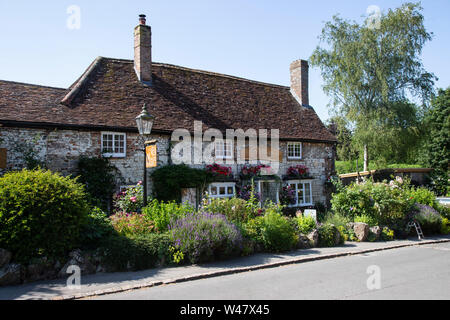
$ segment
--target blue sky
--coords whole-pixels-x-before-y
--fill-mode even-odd
[[[138,14],[146,13],[153,32],[153,57],[154,61],[228,74],[260,81],[284,85],[289,85],[289,64],[299,58],[308,59],[318,44],[318,37],[325,22],[338,13],[345,18],[361,21],[369,5],[375,5],[384,10],[397,7],[406,1],[388,0],[342,0],[338,1],[324,0],[311,1],[295,0],[230,0],[226,1],[204,0],[112,1],[94,0],[48,1],[0,0],[0,79],[66,88],[73,83],[97,56],[133,59],[133,28],[138,22]],[[434,39],[425,46],[423,60],[426,69],[440,77],[436,87],[450,87],[450,18],[450,0],[423,0],[426,29],[434,33]],[[310,75],[310,101],[323,121],[329,117],[327,106],[329,100],[322,90],[322,80],[318,69],[312,69]],[[81,10],[81,27],[78,31],[67,28],[67,7],[77,5]]]

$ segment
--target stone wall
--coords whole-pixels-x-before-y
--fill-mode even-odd
[[[48,169],[60,172],[64,175],[76,174],[78,160],[82,155],[92,157],[97,157],[101,155],[101,132],[95,131],[61,130],[15,128],[0,128],[0,148],[6,148],[6,168],[0,168],[0,175],[9,170],[19,170],[27,166],[24,159],[26,150],[34,150],[37,160],[43,162]],[[117,186],[134,184],[143,179],[144,154],[138,134],[127,133],[126,158],[111,158],[111,163],[116,166],[120,173],[120,177],[118,177]],[[150,139],[158,139],[158,152],[159,154],[158,165],[164,165],[168,163],[168,155],[169,141],[167,137],[157,135],[153,135]]]
[[[44,163],[46,167],[54,171],[58,171],[65,175],[76,174],[78,160],[82,155],[93,157],[101,155],[101,132],[96,131],[11,128],[1,127],[0,132],[0,148],[7,149],[7,168],[0,168],[0,175],[7,170],[19,170],[26,166],[24,159],[24,150],[34,150],[37,159]],[[283,158],[277,175],[282,176],[286,174],[289,167],[301,164],[309,168],[310,172],[314,179],[312,186],[313,202],[326,203],[327,197],[324,186],[325,181],[334,169],[334,158],[332,145],[321,143],[303,143],[303,160],[292,161],[287,159],[287,142],[280,141],[280,148]],[[138,134],[126,133],[126,158],[111,158],[111,162],[121,172],[117,182],[117,187],[134,184],[143,179],[144,154],[141,141]],[[169,149],[171,145],[169,136],[153,135],[149,139],[156,139],[158,151],[158,167],[169,164],[170,160]],[[238,176],[244,164],[223,164],[232,167],[234,176]],[[204,168],[208,163],[202,163],[191,166],[198,168]],[[149,180],[149,195],[152,191],[151,178]],[[148,169],[149,175],[156,169]],[[235,145],[235,154],[238,154]]]

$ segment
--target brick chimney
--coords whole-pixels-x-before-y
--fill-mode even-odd
[[[302,106],[309,106],[309,94],[308,90],[309,90],[308,86],[309,76],[309,66],[308,61],[302,60],[298,60],[293,62],[290,66],[291,82],[291,91],[295,98],[300,102]]]
[[[151,27],[146,24],[146,15],[139,15],[139,25],[135,27],[134,32],[134,65],[136,73],[140,81],[148,83],[151,83],[152,77],[152,65],[151,42]]]

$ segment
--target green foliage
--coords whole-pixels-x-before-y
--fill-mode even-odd
[[[363,170],[363,159],[361,158],[358,163],[358,167],[356,167],[356,160],[350,161],[336,161],[336,172],[339,174],[343,174],[355,172],[359,171],[362,172]],[[397,163],[391,164],[384,164],[380,165],[379,163],[375,162],[370,162],[367,170],[393,169],[403,168],[420,168],[424,166],[414,164]]]
[[[172,201],[181,202],[181,188],[197,188],[203,191],[209,182],[212,182],[212,174],[204,170],[191,168],[186,165],[169,165],[156,169],[152,174],[153,183],[155,192],[154,197],[161,201]]]
[[[446,235],[450,234],[450,220],[447,218],[443,218],[442,221],[441,230],[441,234]]]
[[[82,156],[78,162],[78,168],[79,182],[84,184],[87,192],[91,197],[91,202],[94,204],[99,204],[103,210],[107,210],[115,189],[115,175],[117,171],[116,167],[112,165],[108,159],[99,157],[91,158]]]
[[[415,220],[416,220],[420,223],[422,230],[425,235],[430,235],[439,234],[441,231],[442,219],[439,213],[435,209],[431,207],[426,205],[416,204],[414,208],[415,212],[413,216]]]
[[[338,214],[350,218],[353,222],[356,217],[365,216],[374,225],[385,225],[390,226],[403,219],[410,210],[414,202],[408,195],[409,189],[409,182],[398,179],[389,183],[374,183],[369,181],[359,184],[353,184],[343,189],[338,193],[333,195],[331,202],[333,211]]]
[[[116,233],[110,219],[108,217],[100,208],[94,207],[90,212],[80,232],[80,243],[83,248],[96,248],[98,244],[102,239]]]
[[[390,241],[394,240],[394,235],[395,235],[393,230],[389,229],[388,227],[384,227],[381,232],[381,239],[384,241]]]
[[[210,203],[206,203],[203,207],[203,210],[209,212],[223,214],[227,217],[228,220],[237,223],[244,223],[253,218],[256,217],[260,208],[256,208],[252,205],[251,201],[246,201],[242,199],[238,198],[232,198],[230,199],[211,199]]]
[[[298,241],[298,237],[295,232],[294,228],[292,226],[289,222],[287,217],[284,217],[280,214],[274,211],[270,211],[265,214],[263,218],[263,225],[261,230],[261,234],[262,242],[266,250],[273,252],[279,252],[288,251],[292,249]]]
[[[15,152],[20,153],[25,164],[25,168],[29,170],[34,170],[40,168],[45,168],[45,162],[40,160],[40,155],[39,157],[40,150],[36,148],[38,142],[41,138],[40,134],[36,134],[30,141],[15,141],[14,150]]]
[[[99,247],[99,251],[102,257],[102,262],[105,266],[108,272],[138,271],[152,268],[165,261],[169,261],[170,257],[169,248],[171,244],[170,237],[166,234],[148,234],[129,237],[120,236],[116,234],[102,239]]]
[[[328,213],[324,221],[324,224],[336,225],[334,226],[338,227],[342,227],[346,228],[348,223],[352,222],[354,220],[349,217],[349,216],[339,213]]]
[[[313,230],[317,228],[317,225],[315,219],[311,217],[305,217],[301,216],[296,218],[296,221],[298,225],[298,229],[301,234],[306,234],[306,235],[313,231]]]
[[[30,258],[40,255],[44,255],[48,257],[55,257],[63,255],[76,244],[79,234],[88,214],[89,210],[83,185],[70,178],[49,171],[39,170],[34,171],[25,170],[18,172],[6,173],[0,180],[0,246],[13,252],[17,261],[25,261]]]
[[[332,247],[336,246],[336,242],[337,237],[341,237],[340,238],[339,244],[342,244],[345,239],[345,237],[341,236],[340,232],[336,226],[331,224],[324,224],[318,228],[319,238],[319,247]]]
[[[424,161],[427,166],[435,169],[434,176],[434,186],[435,192],[439,195],[446,195],[449,187],[448,182],[450,163],[450,87],[445,90],[441,89],[436,97],[432,100],[431,107],[428,111],[425,117],[425,122],[426,132],[424,139],[425,143],[424,154]]]
[[[354,222],[366,223],[367,224],[371,227],[377,226],[378,224],[378,223],[374,217],[372,217],[365,215],[360,215],[362,216],[357,216],[354,218]]]
[[[331,105],[335,106],[335,112],[354,126],[352,144],[361,148],[366,146],[385,161],[408,162],[405,158],[411,158],[411,147],[417,144],[419,133],[418,117],[421,110],[409,102],[409,98],[419,97],[425,100],[430,97],[436,77],[425,70],[421,61],[421,54],[424,44],[433,37],[425,28],[421,4],[405,3],[401,7],[381,15],[378,27],[368,27],[370,20],[359,23],[342,19],[338,16],[334,16],[332,21],[326,23],[320,38],[324,46],[318,46],[310,59],[313,66],[320,67],[325,83],[324,90],[332,99]]]
[[[426,188],[421,187],[419,188],[411,188],[407,193],[407,195],[413,202],[437,208],[436,196],[433,192]]]
[[[142,213],[151,221],[153,221],[158,232],[164,232],[168,231],[169,224],[187,215],[187,214],[195,211],[196,210],[187,204],[178,204],[174,201],[170,202],[159,201],[155,199],[149,203],[147,207],[143,208]]]
[[[112,224],[117,233],[122,236],[131,237],[139,235],[144,235],[158,231],[154,224],[155,223],[146,216],[147,215],[136,213],[126,213],[120,212],[110,217]]]

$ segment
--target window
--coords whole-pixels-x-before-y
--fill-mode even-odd
[[[209,197],[212,198],[231,198],[235,196],[235,183],[214,183],[209,185]]]
[[[288,185],[295,191],[296,203],[290,206],[293,206],[291,207],[300,206],[308,206],[313,205],[312,194],[312,181],[288,181]]]
[[[300,142],[289,142],[287,146],[288,155],[288,159],[302,159],[302,143]]]
[[[126,157],[126,134],[121,133],[102,132],[102,139],[101,143],[103,156],[108,157]]]
[[[223,159],[232,159],[233,157],[233,143],[230,141],[218,140],[216,141],[215,142],[215,154],[216,158]]]

